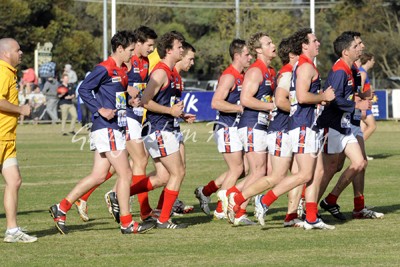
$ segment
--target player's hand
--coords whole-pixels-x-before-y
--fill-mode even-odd
[[[371,105],[371,101],[369,100],[359,100],[361,101],[357,101],[355,106],[356,108],[361,110],[365,110],[369,109],[369,108]]]
[[[29,116],[31,112],[31,106],[30,108],[29,104],[24,104],[26,105],[22,105],[20,108],[20,114],[24,116]]]
[[[196,119],[196,115],[194,114],[186,113],[182,115],[182,119],[183,118],[185,122],[189,123],[193,123],[195,120]]]
[[[334,88],[331,87],[333,86],[329,86],[323,93],[323,101],[328,102],[329,102],[335,99],[335,92]]]
[[[237,105],[237,113],[238,113],[242,114],[244,110],[244,107],[241,105]]]
[[[367,117],[366,114],[366,110],[361,110],[361,119],[363,120]]]
[[[128,102],[128,104],[132,106],[133,107],[141,107],[142,105],[141,99],[138,97],[134,97],[136,98],[131,98]]]
[[[127,91],[129,95],[133,98],[136,98],[139,94],[140,90],[137,88],[132,86],[128,86]]]
[[[173,105],[170,109],[170,114],[174,117],[181,117],[183,113],[184,106],[183,101],[181,101]]]
[[[114,118],[117,110],[115,109],[116,110],[104,108],[100,108],[98,111],[100,115],[108,120],[110,120]]]

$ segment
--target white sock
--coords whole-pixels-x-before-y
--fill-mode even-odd
[[[11,228],[7,229],[7,231],[5,232],[7,232],[12,235],[13,235],[17,233],[19,229],[19,227],[14,227],[16,228]]]

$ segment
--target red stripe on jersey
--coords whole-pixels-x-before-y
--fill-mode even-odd
[[[229,127],[225,127],[224,130],[224,137],[225,151],[226,153],[230,153],[231,152],[230,139],[229,131]]]
[[[282,139],[283,134],[282,133],[280,130],[279,132],[277,132],[276,140],[275,145],[274,155],[280,157],[281,155]]]
[[[248,128],[248,138],[247,136],[248,142],[248,152],[254,152],[254,137],[253,128]]]
[[[298,149],[298,153],[300,154],[304,154],[305,148],[306,132],[306,126],[301,126],[300,129],[299,138]]]
[[[111,151],[116,151],[117,149],[116,150],[116,145],[115,136],[112,128],[108,128],[108,134],[110,147]]]
[[[156,138],[158,145],[159,151],[161,156],[163,157],[167,156],[167,155],[164,143],[162,136],[161,131],[157,130],[158,131],[155,131]]]
[[[128,124],[125,129],[125,134],[126,136],[125,137],[126,141],[130,141],[131,140],[130,137]]]

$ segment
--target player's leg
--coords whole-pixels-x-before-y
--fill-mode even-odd
[[[64,199],[59,203],[50,207],[50,212],[55,222],[57,228],[61,234],[66,234],[68,230],[65,225],[66,215],[69,210],[74,202],[82,195],[90,189],[95,186],[102,183],[108,171],[110,164],[104,153],[100,153],[96,150],[94,153],[94,162],[92,172],[87,176],[80,181],[78,183]]]
[[[366,118],[362,120],[361,125],[363,125],[364,126],[362,130],[365,142],[367,140],[368,140],[371,135],[375,132],[376,128],[376,121],[374,116],[371,111],[369,114],[368,112]]]
[[[0,164],[0,169],[4,179],[5,183],[4,193],[4,197],[3,201],[6,218],[6,223],[7,229],[5,235],[4,242],[11,243],[18,242],[27,243],[31,243],[37,241],[37,237],[27,235],[24,231],[19,228],[17,224],[18,195],[18,194],[22,181],[15,152],[15,140],[11,146],[14,151],[12,154],[12,157],[3,157],[3,153],[7,154],[7,145],[0,147],[2,151],[0,156],[2,160],[2,164]],[[9,142],[3,142],[6,143],[11,143]],[[4,158],[8,158],[6,159],[3,161]]]

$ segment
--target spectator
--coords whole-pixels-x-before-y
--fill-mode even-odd
[[[38,85],[38,81],[37,77],[33,68],[27,68],[22,71],[23,75],[19,84],[20,88],[21,88],[26,91],[24,92],[29,95],[34,87],[34,85]]]
[[[69,78],[68,74],[63,74],[62,78],[62,82],[61,86],[68,88],[68,91],[64,93],[58,93],[59,103],[61,111],[61,116],[62,130],[61,128],[62,135],[66,136],[68,134],[65,132],[66,120],[67,122],[68,113],[71,117],[71,121],[69,133],[73,135],[75,134],[75,125],[77,118],[77,112],[74,103],[71,101],[75,98],[75,94],[70,83],[69,82]]]
[[[55,73],[56,63],[52,62],[47,62],[42,64],[41,64],[39,68],[39,74],[40,82],[39,84],[41,89],[43,89],[44,85],[48,78],[54,77],[56,76]]]
[[[89,130],[90,128],[90,126],[92,114],[91,113],[87,106],[85,105],[83,101],[79,95],[79,88],[83,81],[84,80],[80,81],[76,88],[76,92],[77,106],[78,104],[81,112],[81,123],[83,128],[86,124]],[[85,78],[91,73],[89,72],[87,72],[85,76]]]
[[[31,107],[32,111],[31,119],[32,118],[34,122],[34,124],[38,124],[39,119],[40,121],[45,113],[46,107],[46,98],[44,94],[40,91],[40,88],[37,84],[34,88],[34,89],[30,95],[29,96],[29,103]]]
[[[46,79],[48,80],[45,83],[42,91],[46,98],[46,111],[48,115],[49,115],[54,125],[57,122],[58,118],[57,110],[58,108],[58,104],[59,100],[57,94],[57,89],[60,85],[58,81],[53,76]]]
[[[19,87],[18,90],[18,96],[19,106],[23,106],[23,105],[27,104],[28,99],[27,98],[28,96],[24,88],[23,87]],[[22,126],[23,125],[25,116],[22,114],[20,114],[19,118],[19,122]]]
[[[69,79],[69,84],[72,84],[74,88],[75,84],[76,86],[77,81],[78,81],[76,72],[73,70],[71,65],[70,64],[66,64],[64,68],[63,76],[65,74],[67,74]]]

